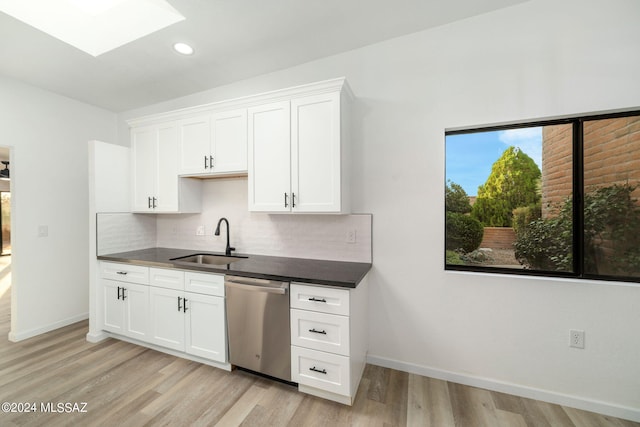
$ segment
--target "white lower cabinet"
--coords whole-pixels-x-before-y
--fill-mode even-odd
[[[151,318],[151,330],[150,339],[154,344],[224,363],[226,359],[226,336],[224,302],[224,297],[199,294],[151,286],[150,290]]]
[[[214,296],[190,293],[185,294],[186,299],[187,311],[185,330],[185,351],[190,354],[213,360],[220,362],[226,362],[227,358],[226,353],[226,338],[225,305],[224,298]]]
[[[117,263],[101,262],[100,299],[102,329],[106,331],[138,340],[142,344],[146,343],[224,364],[227,360],[227,345],[224,294],[224,275],[215,274],[195,273],[172,269],[151,268]]]
[[[355,289],[342,289],[294,283],[291,284],[291,314],[291,356],[292,380],[298,383],[300,391],[349,405],[353,404],[366,361],[366,355],[368,347],[367,316],[367,286],[365,277]]]
[[[133,338],[143,340],[147,338],[149,329],[148,308],[149,286],[105,279],[101,279],[101,294],[103,301],[103,329],[112,332],[127,336]]]
[[[184,343],[185,315],[182,303],[184,292],[156,287],[152,287],[150,293],[151,331],[150,341],[157,345],[176,350],[184,351],[185,348]]]
[[[314,387],[315,389],[326,391],[350,398],[350,362],[349,357],[309,349],[301,347],[292,346],[292,378],[300,384]]]

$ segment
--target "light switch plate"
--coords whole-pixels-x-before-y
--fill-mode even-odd
[[[48,226],[46,225],[42,225],[38,226],[38,237],[48,237]]]

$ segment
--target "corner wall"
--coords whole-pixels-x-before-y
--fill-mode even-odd
[[[87,143],[90,139],[116,140],[116,114],[0,76],[0,144],[10,146],[12,150],[11,169],[12,202],[12,316],[10,340],[20,340],[87,318],[89,309],[88,262],[89,229]],[[38,237],[40,225],[48,227],[48,237]]]
[[[122,114],[118,127],[127,129],[123,119],[346,75],[356,97],[353,114],[353,211],[373,213],[373,269],[370,273],[370,361],[411,371],[640,420],[640,340],[634,340],[640,320],[640,285],[454,272],[444,272],[444,129],[538,119],[640,106],[640,25],[640,3],[634,0],[578,1],[532,0],[519,5],[341,54],[179,99]],[[586,330],[586,349],[580,350],[568,347],[569,329]]]

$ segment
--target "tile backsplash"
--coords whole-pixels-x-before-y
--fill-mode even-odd
[[[156,216],[152,215],[125,213],[97,213],[97,255],[101,255],[142,249],[156,246],[157,234]]]
[[[201,251],[224,251],[226,243],[226,225],[222,224],[220,236],[214,236],[215,227],[221,217],[227,218],[230,224],[230,241],[236,252],[276,256],[358,262],[371,262],[371,242],[372,214],[339,215],[275,214],[252,213],[247,211],[247,178],[229,178],[203,181],[203,201],[202,212],[198,214],[98,214],[98,254],[105,254],[156,246]],[[355,243],[348,243],[347,234],[355,232]],[[204,235],[197,235],[197,229],[204,226]]]

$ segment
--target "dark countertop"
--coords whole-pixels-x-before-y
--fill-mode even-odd
[[[355,288],[371,268],[371,263],[364,263],[318,260],[232,253],[236,256],[248,256],[248,258],[238,260],[230,264],[224,265],[202,265],[171,260],[175,258],[183,257],[193,254],[206,254],[225,255],[221,253],[168,248],[149,248],[140,250],[97,256],[99,260],[128,263],[145,266],[165,268],[176,268],[189,270],[233,275],[265,279],[297,282],[347,288]]]

